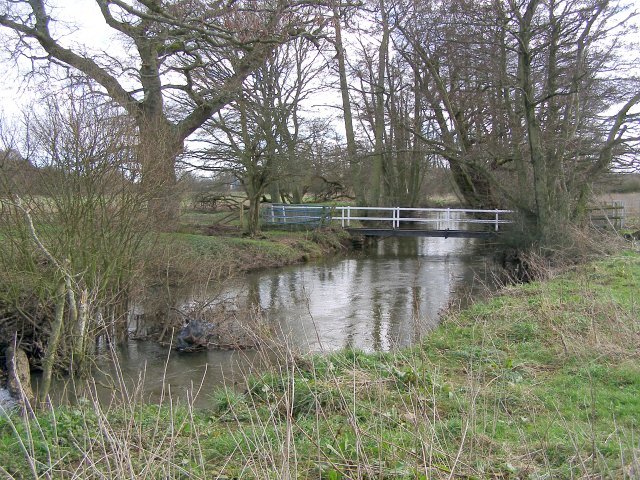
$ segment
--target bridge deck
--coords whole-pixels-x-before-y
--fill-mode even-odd
[[[387,237],[430,237],[453,238],[491,238],[495,236],[497,232],[491,231],[453,230],[435,230],[413,229],[395,229],[373,228],[346,228],[349,233],[366,236]]]

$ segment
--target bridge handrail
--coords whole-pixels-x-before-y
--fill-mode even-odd
[[[513,213],[513,210],[503,209],[471,209],[457,208],[435,207],[427,207],[423,208],[415,207],[372,207],[350,206],[307,205],[285,204],[273,204],[273,206],[279,208],[284,207],[288,210],[303,210],[307,209],[326,210],[343,210],[347,209],[354,210],[371,210],[392,211],[396,210],[403,211],[445,212],[448,211],[452,212],[473,213]]]
[[[490,224],[494,225],[495,231],[498,231],[500,225],[512,223],[512,220],[500,218],[501,215],[507,215],[513,213],[513,210],[501,209],[472,209],[450,208],[423,208],[401,207],[379,207],[339,206],[334,208],[336,212],[340,212],[339,216],[333,215],[331,220],[341,221],[342,227],[349,227],[352,220],[365,221],[376,221],[380,222],[391,221],[393,229],[399,229],[401,222],[408,223],[443,223]],[[446,213],[446,218],[402,217],[401,212],[411,212],[433,213]],[[373,217],[353,216],[359,211],[392,212],[392,218],[379,216]],[[469,214],[484,214],[491,215],[492,218],[483,219],[481,218],[455,218],[451,216],[458,213]]]
[[[445,212],[476,213],[513,213],[513,210],[503,209],[465,209],[459,208],[431,207],[427,208],[409,207],[371,207],[349,206],[336,206],[330,208],[337,210],[361,210],[370,211],[374,210],[385,211],[411,211],[434,212]]]
[[[398,221],[412,223],[435,223],[449,221],[456,223],[495,223],[497,219],[463,219],[423,218],[401,217]],[[352,216],[346,217],[336,216],[332,216],[331,220],[339,220],[346,219],[364,221],[390,221],[395,219],[386,217],[356,217]],[[510,220],[498,219],[497,222],[501,224],[514,223]]]
[[[349,227],[352,221],[368,222],[372,221],[381,222],[392,222],[392,229],[400,229],[400,223],[423,223],[472,224],[492,224],[497,232],[500,225],[512,223],[511,219],[505,219],[504,215],[512,214],[513,210],[501,209],[472,209],[439,207],[435,208],[389,207],[343,206],[311,205],[272,204],[267,212],[266,218],[272,223],[301,223],[320,224],[326,221],[340,221],[343,227]],[[444,218],[407,217],[402,217],[402,212],[436,213],[446,214]],[[490,218],[457,218],[455,214],[481,214],[490,215]],[[361,212],[391,212],[391,216],[367,216],[357,215]]]

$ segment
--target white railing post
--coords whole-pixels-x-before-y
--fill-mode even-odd
[[[499,229],[499,212],[497,208],[495,211],[495,231],[497,232]]]
[[[347,226],[350,227],[351,215],[351,207],[349,206],[347,206]]]
[[[451,218],[450,207],[448,207],[446,211],[446,229],[451,229]]]

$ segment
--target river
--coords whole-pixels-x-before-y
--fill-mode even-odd
[[[246,311],[259,311],[262,323],[274,334],[273,346],[287,346],[287,350],[302,354],[352,348],[368,351],[386,351],[413,344],[437,324],[443,310],[453,304],[463,303],[492,289],[495,270],[490,246],[481,240],[454,238],[388,238],[374,241],[363,252],[313,263],[251,273],[227,285],[223,289],[195,286],[187,293],[178,294],[177,303],[184,305],[206,301],[209,296],[224,297],[244,306]],[[104,373],[95,376],[100,395],[134,396],[144,401],[158,402],[170,393],[174,399],[197,393],[195,404],[201,406],[209,405],[209,395],[218,385],[241,385],[247,373],[261,368],[266,357],[264,349],[213,350],[190,353],[176,352],[152,342],[131,340],[127,346],[112,354],[118,358],[118,369],[114,368],[107,354],[99,364]],[[73,386],[58,382],[51,393],[58,399],[71,396]]]

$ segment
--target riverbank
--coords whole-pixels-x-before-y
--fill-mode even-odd
[[[0,466],[15,477],[93,478],[102,474],[115,478],[388,478],[637,478],[640,471],[639,426],[640,398],[640,326],[637,293],[640,282],[640,255],[629,252],[576,268],[546,282],[509,287],[491,299],[461,312],[453,312],[418,347],[393,353],[367,354],[351,351],[301,358],[280,350],[281,364],[274,372],[224,391],[198,393],[213,396],[213,410],[195,410],[166,399],[160,407],[147,405],[131,391],[125,407],[99,405],[88,398],[74,407],[40,413],[38,421],[0,420]]]
[[[239,226],[219,225],[213,215],[188,213],[184,215],[178,229],[170,233],[149,232],[132,242],[137,245],[125,254],[101,239],[96,242],[99,253],[89,249],[77,251],[77,269],[83,271],[74,278],[81,278],[86,274],[93,282],[105,282],[105,277],[117,286],[117,290],[100,308],[112,308],[120,313],[120,328],[126,332],[128,325],[126,315],[121,315],[133,302],[146,300],[148,292],[206,285],[213,288],[222,287],[233,277],[255,270],[278,267],[305,262],[346,252],[353,248],[349,234],[341,229],[328,228],[296,231],[268,230],[254,237],[246,237]],[[3,238],[7,231],[0,233],[0,238],[10,246],[5,252],[4,265],[9,267],[1,281],[3,293],[0,297],[0,366],[0,388],[4,385],[2,374],[4,367],[4,350],[9,344],[15,332],[20,332],[22,347],[32,357],[32,368],[38,368],[41,361],[42,347],[48,340],[48,329],[39,326],[50,324],[54,314],[54,291],[57,271],[52,273],[51,262],[31,259],[40,253],[27,247],[21,256],[16,245],[26,243]],[[163,330],[180,329],[184,321],[183,315],[175,314],[169,319],[169,310],[175,310],[175,305],[164,301],[158,303],[156,310],[139,324],[145,332],[140,337],[157,338]],[[44,241],[53,252],[58,248],[57,240]],[[110,267],[114,262],[118,266],[111,271]],[[116,303],[124,299],[125,303],[121,306]],[[124,259],[116,258],[122,253]]]
[[[224,280],[231,276],[265,268],[272,268],[306,262],[328,256],[346,252],[353,248],[349,234],[341,229],[328,228],[307,230],[266,230],[254,237],[245,236],[241,228],[233,226],[206,226],[186,223],[178,232],[155,234],[150,238],[144,251],[144,277],[148,279],[168,279],[172,283]]]

